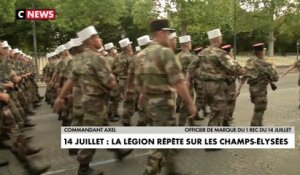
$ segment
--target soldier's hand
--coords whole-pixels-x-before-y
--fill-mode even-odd
[[[188,118],[194,118],[195,117],[197,112],[197,108],[196,108],[195,104],[186,105],[188,106],[189,114],[190,112],[190,117]]]
[[[13,88],[14,86],[15,85],[11,82],[7,82],[9,83],[5,83],[4,86],[6,89]]]
[[[0,93],[0,100],[6,103],[9,101],[9,94],[5,93]]]
[[[63,107],[65,102],[64,99],[61,98],[57,98],[54,103],[53,110],[54,113],[56,113]]]

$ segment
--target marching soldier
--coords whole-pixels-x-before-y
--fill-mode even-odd
[[[196,59],[196,56],[194,55],[190,52],[192,48],[190,35],[187,35],[179,37],[179,42],[181,46],[181,50],[180,53],[177,54],[177,58],[180,62],[182,66],[182,70],[185,77],[186,77],[188,67],[192,60]],[[181,98],[179,97],[177,97],[177,103],[180,109],[179,112],[179,126],[184,126],[186,123],[187,119],[189,115],[187,105],[186,107],[186,103],[183,103]],[[193,99],[194,93],[194,83],[193,79],[190,79],[187,81],[188,85],[190,94],[192,97]],[[189,125],[194,125],[194,120],[192,119],[199,119],[198,115],[196,115],[195,118],[191,119],[188,120]]]
[[[142,59],[144,56],[141,52],[143,50],[148,47],[151,43],[152,42],[148,34],[140,37],[137,40],[138,44],[141,49],[138,54],[134,56],[131,60],[128,71],[128,79],[125,97],[125,101],[126,100],[136,101],[130,104],[134,103],[138,105],[132,106],[134,105],[128,106],[126,107],[131,108],[131,115],[133,115],[133,108],[136,107],[138,111],[138,119],[137,126],[142,126],[151,125],[150,121],[145,114],[144,106],[139,106],[139,97],[140,95],[135,87],[135,85],[134,78],[137,73],[138,69],[141,66],[142,62],[141,63]]]
[[[132,42],[127,38],[125,38],[119,41],[119,42],[121,49],[122,47],[122,52],[117,56],[113,64],[112,70],[113,68],[113,73],[117,76],[118,80],[119,88],[118,86],[119,92],[119,99],[124,99],[124,94],[127,82],[128,75],[127,71],[128,72],[129,63],[132,58],[133,54],[132,47]],[[122,122],[123,126],[129,126],[131,125],[130,120],[131,115],[131,111],[127,111],[125,110],[123,113],[122,118]],[[130,106],[132,101],[124,101],[124,109],[129,109],[127,106]]]
[[[230,121],[232,121],[234,119],[232,118],[235,107],[236,100],[235,96],[236,92],[236,80],[240,78],[239,77],[236,72],[229,72],[225,75],[227,75],[226,80],[225,79],[227,85],[226,92],[227,99],[227,103],[224,120],[223,122],[223,126],[230,126]],[[225,45],[220,48],[223,49],[225,51],[230,55],[231,59],[233,59],[231,51],[231,45]],[[244,74],[244,69],[240,66],[238,62],[234,60],[232,60],[233,62],[237,67],[237,72],[243,72]]]
[[[189,66],[189,72],[195,77],[200,80],[201,84],[203,88],[203,92],[205,100],[210,107],[211,111],[210,115],[209,126],[222,126],[224,118],[226,106],[227,101],[225,92],[226,88],[226,83],[225,81],[227,72],[236,72],[236,67],[229,56],[226,51],[220,49],[222,42],[222,35],[219,29],[216,29],[208,32],[208,37],[210,42],[210,46],[202,50],[198,55],[198,59],[194,59]]]
[[[205,119],[203,118],[208,116],[207,108],[206,110],[207,105],[205,101],[205,99],[203,87],[203,82],[197,78],[193,77],[190,77],[189,69],[188,68],[187,75],[187,81],[192,81],[189,79],[193,78],[194,85],[196,97],[195,99],[195,103],[199,111],[202,111],[203,116],[199,116],[199,112],[198,114],[195,118],[201,119]],[[198,47],[193,50],[195,54],[195,55],[199,56],[197,55],[205,48],[201,47]]]
[[[141,94],[140,99],[141,106],[144,106],[146,116],[150,119],[153,126],[176,126],[175,113],[176,104],[175,97],[175,93],[182,97],[185,102],[188,103],[189,110],[192,118],[195,115],[196,109],[192,99],[188,91],[183,74],[181,72],[181,66],[179,60],[175,57],[174,52],[170,48],[169,39],[170,31],[175,31],[169,27],[169,21],[164,19],[159,20],[155,20],[150,23],[151,31],[153,35],[153,43],[139,53],[139,55],[142,55],[140,65],[135,76],[136,85]],[[144,175],[156,175],[160,173],[164,166],[167,174],[177,173],[177,169],[174,160],[174,150],[152,150],[148,156],[147,163]]]
[[[267,108],[267,85],[270,84],[272,88],[272,90],[276,90],[276,86],[273,82],[277,82],[279,78],[278,74],[272,64],[267,62],[264,58],[264,43],[259,43],[253,45],[254,54],[255,56],[247,61],[245,68],[246,72],[242,78],[236,96],[238,96],[243,85],[246,81],[249,85],[249,89],[250,93],[251,101],[254,105],[254,113],[251,122],[251,126],[263,126],[263,117],[264,113]]]
[[[83,126],[105,126],[109,125],[107,118],[107,110],[108,94],[110,90],[116,87],[116,80],[107,62],[106,58],[100,55],[97,51],[102,45],[102,41],[94,27],[91,26],[84,29],[77,33],[78,36],[82,41],[84,45],[84,52],[80,56],[82,61],[82,65],[81,74],[79,78],[79,82],[81,86],[83,95],[81,100],[82,104],[83,114]],[[79,151],[77,158],[80,164],[78,171],[78,175],[87,175],[98,174],[96,175],[104,174],[101,172],[95,172],[89,165],[95,153],[95,149],[83,149]],[[119,160],[121,160],[132,151],[130,150],[113,150]]]
[[[119,120],[120,118],[119,113],[118,115],[119,99],[119,90],[117,89],[113,89],[110,91],[109,104],[108,114],[108,118],[111,122],[115,122]],[[108,43],[104,45],[104,50],[108,52],[108,55],[106,57],[110,67],[111,69],[112,67],[117,55],[116,56],[116,51],[115,47],[113,43]]]

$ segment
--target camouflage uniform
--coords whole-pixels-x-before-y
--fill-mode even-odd
[[[235,109],[236,100],[235,96],[236,92],[236,79],[240,77],[236,75],[239,71],[241,73],[243,72],[244,74],[244,70],[243,68],[237,61],[233,60],[232,60],[233,62],[236,66],[237,73],[235,72],[228,72],[225,80],[227,85],[226,91],[225,91],[227,102],[227,103],[224,120],[223,125],[225,126],[229,126],[229,121],[233,120],[232,119],[233,113]]]
[[[79,78],[82,72],[82,57],[79,55],[75,55],[72,62],[72,68],[70,73],[70,77],[73,81],[72,95],[73,99],[72,119],[72,126],[82,126],[83,114],[81,99],[82,97],[82,93],[79,81]]]
[[[85,51],[77,57],[81,57],[82,63],[82,68],[80,71],[81,73],[79,79],[83,94],[81,102],[84,116],[83,121],[83,126],[106,126],[109,124],[107,120],[107,103],[109,90],[107,87],[107,85],[110,81],[115,80],[115,76],[113,75],[109,66],[105,58],[101,56],[97,53],[85,47]],[[79,151],[77,159],[81,164],[87,164],[91,161],[95,151],[94,149],[83,149]],[[73,77],[77,77],[76,76],[73,71]]]
[[[186,75],[189,64],[193,61],[192,60],[196,59],[197,57],[188,51],[184,51],[182,50],[181,52],[177,54],[177,58],[180,62],[182,66],[183,74]],[[177,103],[179,103],[180,107],[179,122],[179,126],[184,126],[189,115],[188,108],[187,109],[186,103],[184,103],[182,99],[178,96],[177,99]],[[189,91],[192,98],[194,95],[194,89],[193,85],[194,85],[193,81],[189,82],[190,86],[189,87]],[[189,125],[193,125],[193,121],[191,119],[189,122]]]
[[[123,51],[117,56],[113,64],[113,70],[114,74],[118,77],[119,85],[119,99],[123,99],[126,86],[127,85],[128,71],[130,60],[133,59],[129,56]],[[131,121],[131,117],[134,113],[134,97],[132,96],[133,98],[130,97],[125,100],[124,103],[123,109],[124,109],[122,117],[122,124],[128,126],[129,126]]]
[[[62,87],[67,78],[68,74],[67,70],[68,60],[71,58],[69,57],[66,58],[62,59],[56,64],[56,66],[54,75],[55,79],[54,77],[55,84],[58,84],[59,91]],[[63,125],[67,125],[68,121],[68,117],[69,115],[67,105],[67,99],[65,99],[66,101],[65,105],[63,106],[59,112],[59,115],[63,121]],[[56,99],[56,96],[55,97]]]
[[[161,46],[155,43],[152,43],[138,54],[140,58],[140,65],[135,76],[135,84],[139,90],[143,92],[144,96],[144,104],[146,117],[150,119],[153,126],[176,126],[175,111],[176,106],[175,91],[171,86],[176,84],[185,79],[181,71],[181,65],[178,59],[176,59],[172,50]],[[166,150],[159,149],[151,151],[148,157],[145,174],[155,175],[160,173],[162,167],[165,166],[168,171],[176,172],[175,162],[174,161],[174,150]]]
[[[144,55],[139,53],[139,54],[136,55],[131,59],[128,71],[128,76],[131,77],[132,81],[134,81],[134,78],[137,73],[138,73],[138,69],[142,64],[141,60],[144,56]],[[137,126],[146,126],[150,124],[150,120],[145,114],[145,112],[144,107],[140,107],[140,109],[138,109],[138,117]],[[127,95],[126,93],[127,98],[132,99],[130,100],[134,99],[137,101],[139,100],[135,98],[134,95],[135,93],[138,97],[139,95],[139,93],[138,93],[136,88],[132,89],[127,89]],[[133,84],[134,84],[134,82],[130,82]]]
[[[245,82],[246,80],[249,85],[249,89],[250,93],[251,101],[254,105],[254,113],[251,122],[251,126],[260,126],[264,125],[262,124],[264,112],[267,108],[267,86],[269,82],[274,82],[278,81],[279,77],[275,69],[272,65],[264,60],[265,59],[253,57],[248,60],[245,67],[246,71],[246,73],[242,78],[242,82]]]
[[[110,116],[115,116],[117,115],[118,117],[118,107],[120,99],[119,100],[120,94],[118,89],[114,89],[110,91],[109,99],[109,103],[108,106],[109,107],[108,111]],[[108,55],[107,54],[106,58],[108,62],[110,68],[112,68],[113,64],[115,60],[115,57]]]
[[[295,61],[295,63],[294,63],[294,67],[296,67],[300,73],[300,60]],[[298,86],[300,86],[300,76],[298,76]],[[299,101],[300,101],[300,96],[299,96]],[[300,94],[300,91],[299,91],[299,94]],[[300,106],[299,107],[300,108]],[[300,90],[300,89],[299,89]]]
[[[211,126],[222,126],[225,113],[226,103],[227,103],[225,91],[227,87],[225,80],[227,72],[236,72],[236,67],[229,55],[228,56],[227,52],[217,47],[210,46],[202,51],[198,54],[198,59],[194,59],[189,66],[188,70],[196,79],[200,80],[203,88],[203,93],[205,96],[205,100],[210,107],[211,111],[210,115],[210,119],[208,125]]]

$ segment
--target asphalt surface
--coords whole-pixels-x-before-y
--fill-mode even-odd
[[[264,149],[244,150],[230,149],[213,152],[206,152],[202,149],[196,150],[180,150],[178,158],[178,166],[185,172],[189,172],[194,175],[211,174],[242,174],[264,175],[266,174],[283,175],[281,174],[296,175],[300,174],[300,135],[298,131],[300,128],[300,110],[298,109],[299,101],[299,88],[297,85],[298,73],[292,73],[283,78],[277,83],[279,89],[272,91],[269,87],[268,100],[268,108],[265,114],[264,121],[264,125],[269,126],[296,126],[296,149]],[[44,175],[75,175],[78,165],[75,156],[69,156],[67,150],[60,149],[60,130],[61,122],[57,120],[57,115],[52,113],[49,105],[44,103],[37,111],[35,116],[30,117],[37,126],[31,130],[27,131],[26,134],[35,136],[30,144],[37,147],[41,145],[44,149],[36,155],[29,157],[38,166],[51,164],[51,169]],[[104,171],[105,175],[141,175],[143,171],[147,155],[147,150],[136,150],[121,162],[117,162],[112,153],[105,150],[98,150],[92,163],[93,168]],[[248,90],[248,85],[245,85],[242,90],[237,102],[233,125],[238,126],[249,126],[253,110],[253,106],[250,102]],[[0,175],[18,175],[23,173],[23,169],[11,152],[4,150],[0,150],[0,157],[10,160],[10,166],[0,168]],[[208,119],[197,123],[201,125],[207,125]],[[41,94],[44,93],[45,87],[40,87]],[[120,123],[112,123],[112,125],[120,125]],[[136,123],[136,116],[132,119]]]

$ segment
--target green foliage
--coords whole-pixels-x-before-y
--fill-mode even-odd
[[[104,43],[113,42],[117,45],[121,37],[128,37],[134,42],[136,42],[136,38],[149,33],[149,22],[154,19],[166,17],[170,19],[173,26],[177,30],[178,34],[192,34],[193,46],[206,46],[208,43],[206,31],[220,27],[222,31],[224,43],[233,44],[234,19],[236,19],[236,26],[238,46],[238,51],[248,51],[250,46],[257,41],[268,41],[268,32],[273,31],[276,38],[276,42],[275,49],[281,53],[294,51],[296,40],[300,38],[300,15],[299,0],[295,1],[285,0],[162,0],[63,0],[34,0],[28,1],[0,0],[0,34],[1,40],[8,40],[13,47],[19,47],[25,50],[33,50],[32,45],[32,21],[15,21],[15,9],[32,8],[32,2],[34,1],[36,8],[52,8],[56,9],[57,15],[57,19],[53,21],[36,21],[38,48],[38,52],[49,52],[59,45],[67,42],[70,38],[74,38],[79,30],[90,25],[94,25],[97,29],[104,41]]]
[[[15,4],[16,0],[1,0],[0,3],[0,23],[7,22],[12,22],[14,20],[15,16]]]

